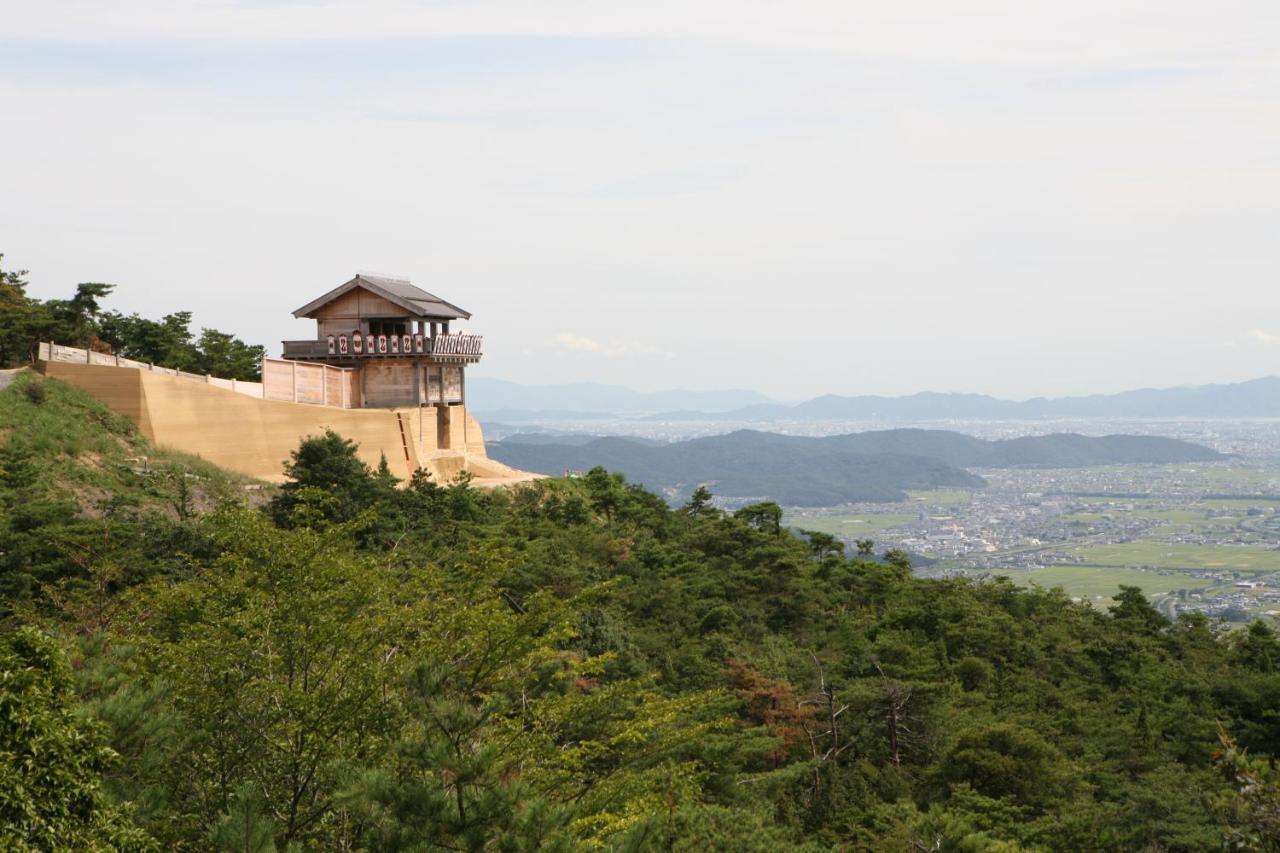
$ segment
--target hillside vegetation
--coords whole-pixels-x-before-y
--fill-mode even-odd
[[[5,629],[0,638],[0,835],[3,849],[236,850],[817,850],[936,851],[1277,849],[1280,791],[1269,757],[1280,755],[1280,640],[1261,622],[1225,637],[1200,615],[1167,621],[1133,588],[1122,588],[1109,615],[1073,603],[1058,591],[1019,590],[1006,581],[918,580],[901,554],[847,556],[830,536],[790,534],[772,502],[723,514],[701,489],[680,509],[606,471],[489,493],[419,475],[399,489],[386,470],[368,470],[339,435],[307,439],[288,464],[289,481],[256,509],[238,481],[168,463],[199,479],[201,499],[186,500],[136,461],[158,457],[129,427],[68,388],[28,378],[1,393]]]
[[[24,370],[0,396],[0,615],[36,599],[58,595],[53,585],[71,583],[68,565],[89,565],[99,552],[111,553],[116,531],[124,529],[134,551],[118,554],[111,570],[127,580],[138,570],[134,562],[180,562],[179,556],[169,552],[182,540],[169,520],[187,519],[226,500],[243,497],[250,481],[183,454],[151,447],[132,424],[75,387]]]
[[[687,496],[701,483],[711,483],[718,493],[731,496],[766,497],[788,505],[825,506],[858,501],[905,501],[908,490],[956,487],[977,488],[985,484],[981,478],[963,469],[1021,466],[1064,467],[1126,463],[1165,463],[1215,460],[1223,457],[1209,448],[1170,438],[1116,435],[1100,437],[1060,434],[988,441],[950,431],[897,429],[816,438],[743,430],[724,435],[660,445],[610,437],[581,443],[495,442],[488,447],[491,456],[518,468],[552,475],[604,466],[650,488]]]

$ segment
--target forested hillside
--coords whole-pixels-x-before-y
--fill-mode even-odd
[[[1111,612],[1096,612],[1050,590],[1019,590],[1005,580],[918,580],[900,553],[846,555],[830,536],[790,534],[771,502],[723,514],[702,489],[681,509],[602,470],[498,492],[416,478],[406,485],[360,463],[340,435],[313,437],[288,462],[289,483],[274,492],[152,449],[125,423],[73,389],[26,374],[0,395],[0,561],[5,609],[0,644],[0,848],[162,850],[816,850],[937,851],[1278,849],[1280,782],[1269,758],[1280,753],[1280,640],[1261,622],[1227,636],[1201,615],[1168,622],[1132,588],[1121,589]]]
[[[611,436],[586,442],[567,440],[491,442],[489,455],[517,468],[553,475],[601,466],[658,491],[687,496],[701,483],[714,483],[717,491],[724,495],[766,497],[787,505],[824,506],[849,502],[906,500],[908,490],[952,487],[979,488],[985,481],[964,468],[1051,467],[1208,461],[1224,457],[1210,448],[1179,440],[1155,436],[1056,434],[990,441],[947,430],[895,429],[822,437],[793,436],[749,430],[662,445]]]

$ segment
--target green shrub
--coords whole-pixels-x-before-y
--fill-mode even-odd
[[[47,396],[43,381],[32,381],[24,385],[23,390],[28,400],[35,405],[40,405],[44,403]]]

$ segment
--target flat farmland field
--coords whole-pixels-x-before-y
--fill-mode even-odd
[[[1089,524],[1101,522],[1114,517],[1113,515],[1104,513],[1080,512],[1062,516],[1061,521],[1068,523],[1072,523],[1076,522]]]
[[[1223,517],[1212,517],[1208,515],[1209,507],[1188,509],[1152,509],[1136,508],[1131,511],[1113,510],[1115,511],[1077,512],[1062,516],[1061,520],[1065,522],[1077,522],[1094,523],[1126,517],[1148,519],[1174,524],[1200,526],[1204,525],[1217,526],[1230,526],[1238,524],[1240,520],[1239,516]],[[1244,517],[1245,511],[1242,507],[1239,515]]]
[[[885,529],[902,525],[915,520],[916,516],[901,514],[861,514],[839,516],[841,515],[795,518],[787,518],[787,524],[801,529],[817,531],[839,536],[862,537]]]
[[[1161,511],[1146,511],[1134,513],[1136,516],[1176,524],[1199,526],[1203,525],[1216,526],[1230,526],[1238,524],[1240,520],[1238,517],[1208,517],[1204,510],[1165,510]]]
[[[1152,542],[1132,542],[1107,545],[1086,546],[1070,549],[1071,553],[1083,559],[1087,565],[1116,567],[1135,566],[1153,566],[1162,568],[1177,569],[1243,571],[1280,571],[1280,551],[1262,548],[1225,545],[1201,545]]]
[[[1244,515],[1251,508],[1274,508],[1280,511],[1280,500],[1245,497],[1238,498],[1208,498],[1198,501],[1200,505],[1217,509],[1235,510]]]
[[[1096,600],[1110,600],[1116,595],[1121,585],[1140,587],[1149,598],[1181,589],[1198,589],[1208,586],[1213,581],[1181,573],[1158,573],[1103,566],[1082,566],[1060,566],[1021,570],[1017,569],[999,572],[1007,575],[1015,582],[1026,586],[1035,585],[1046,588],[1061,587],[1069,596]]]
[[[1224,485],[1236,489],[1241,488],[1266,489],[1274,486],[1280,481],[1273,468],[1263,467],[1208,466],[1200,470],[1200,481],[1209,485]]]
[[[972,493],[964,490],[942,490],[916,491],[909,492],[910,503],[919,503],[928,506],[956,506],[970,503],[972,499]]]

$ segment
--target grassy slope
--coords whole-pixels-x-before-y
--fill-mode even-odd
[[[28,372],[17,375],[9,387],[0,391],[0,475],[26,477],[35,489],[24,494],[74,499],[83,513],[101,512],[103,501],[161,508],[171,507],[182,480],[194,509],[241,492],[255,481],[224,471],[196,457],[153,447],[128,419],[115,414],[85,392],[73,386]]]

